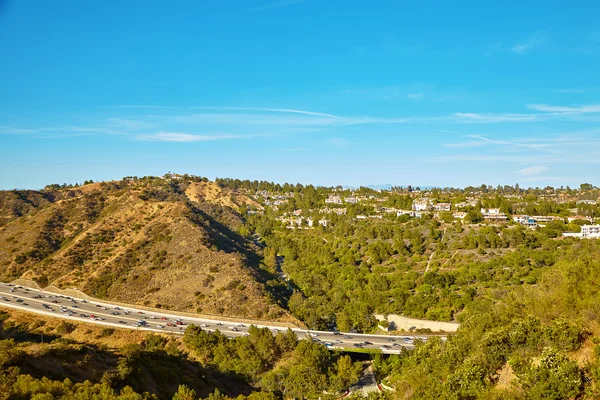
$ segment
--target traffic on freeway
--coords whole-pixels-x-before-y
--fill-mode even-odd
[[[242,322],[222,321],[169,314],[157,309],[153,311],[141,310],[131,306],[116,306],[111,304],[59,295],[53,293],[8,283],[0,283],[0,306],[4,306],[46,315],[92,323],[139,330],[157,331],[174,334],[183,334],[188,325],[194,324],[208,331],[218,330],[229,338],[248,335],[249,324]],[[304,330],[300,329],[292,329],[300,340],[305,338],[322,343],[330,349],[379,349],[385,353],[399,353],[402,348],[412,348],[416,339],[427,340],[427,336],[396,336]],[[265,327],[271,330],[273,334],[286,329],[278,326],[256,325],[261,328]]]

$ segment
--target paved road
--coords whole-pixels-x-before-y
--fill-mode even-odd
[[[369,393],[374,392],[380,392],[379,387],[377,383],[372,365],[368,365],[364,370],[358,382],[349,389],[353,393],[361,393],[364,397],[368,397]]]
[[[158,309],[151,311],[136,309],[135,306],[119,307],[110,304],[58,295],[50,292],[0,282],[0,306],[4,306],[55,317],[110,326],[140,330],[155,331],[182,335],[189,324],[195,324],[208,331],[218,330],[230,338],[247,335],[249,327],[248,323],[241,323],[189,317],[170,314]],[[321,342],[331,349],[356,349],[360,343],[364,349],[380,349],[385,353],[399,353],[402,348],[412,348],[416,336],[386,336],[382,335],[312,331],[293,329],[299,339],[308,338]],[[269,328],[274,334],[284,329],[280,327],[261,325],[256,326]],[[418,336],[426,341],[426,336]],[[380,346],[388,346],[388,349]]]

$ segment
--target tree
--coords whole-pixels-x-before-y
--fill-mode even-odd
[[[360,377],[361,369],[361,363],[353,363],[350,357],[345,355],[338,358],[334,368],[334,372],[330,378],[330,389],[339,392],[347,388],[351,385],[357,382]]]

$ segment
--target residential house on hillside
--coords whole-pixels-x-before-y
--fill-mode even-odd
[[[428,199],[418,199],[420,200],[415,200],[412,205],[413,210],[416,211],[428,211],[430,208],[430,200]]]
[[[541,216],[537,215],[539,216],[532,216],[530,217],[538,223],[546,223],[556,221],[563,221],[563,218],[558,216]]]
[[[600,225],[585,225],[581,227],[581,232],[567,232],[563,233],[563,236],[570,237],[575,237],[587,239],[600,239]]]
[[[465,212],[454,212],[453,214],[453,218],[456,219],[464,220],[467,215],[467,213]]]
[[[481,208],[481,211],[480,209],[482,215],[485,220],[495,222],[499,222],[508,220],[508,217],[497,208]]]
[[[533,229],[537,227],[537,222],[532,218],[526,215],[513,215],[512,217],[513,221],[517,222],[518,223],[531,229]]]
[[[325,201],[326,204],[342,204],[342,200],[340,196],[334,195],[330,195]]]
[[[451,204],[449,203],[437,203],[433,205],[433,209],[436,211],[440,211],[449,212],[451,209]]]
[[[576,204],[580,204],[595,205],[598,203],[596,200],[592,200],[582,199],[577,201]]]
[[[345,208],[327,208],[327,207],[319,211],[319,213],[324,214],[334,213],[337,215],[344,215],[347,213],[347,209]]]

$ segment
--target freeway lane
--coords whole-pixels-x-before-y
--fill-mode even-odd
[[[231,322],[185,316],[173,315],[158,309],[151,311],[137,309],[133,306],[121,307],[101,302],[67,297],[44,291],[0,282],[0,305],[21,310],[84,322],[132,329],[163,332],[173,334],[183,334],[185,327],[191,324],[197,325],[208,331],[212,331],[217,329],[230,338],[246,335],[250,326],[246,323]],[[382,335],[312,331],[293,329],[299,339],[307,338],[324,343],[330,348],[355,349],[357,344],[368,343],[361,348],[370,349],[380,349],[386,353],[399,353],[402,348],[412,348],[416,336],[392,336]],[[255,326],[269,328],[274,334],[285,329],[280,327],[264,325]],[[389,349],[380,347],[389,345]],[[427,337],[419,336],[425,340]]]

